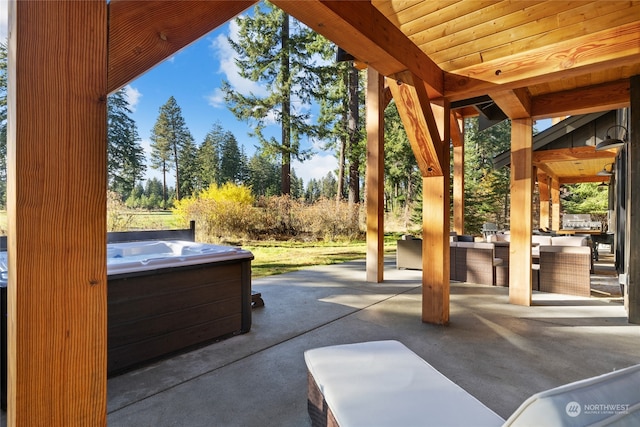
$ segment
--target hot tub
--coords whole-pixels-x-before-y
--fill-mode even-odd
[[[148,361],[221,338],[248,332],[251,326],[251,252],[239,248],[174,240],[113,243],[107,245],[108,297],[108,373],[113,374]]]

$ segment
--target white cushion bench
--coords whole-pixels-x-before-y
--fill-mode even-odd
[[[640,364],[551,389],[531,396],[505,421],[481,402],[444,376],[425,361],[398,341],[374,341],[312,349],[305,352],[309,381],[308,410],[313,426],[355,427],[492,426],[516,427],[521,426],[640,426]]]
[[[309,412],[314,426],[366,427],[386,426],[393,427],[408,427],[428,425],[437,426],[502,426],[504,420],[470,394],[447,378],[421,358],[398,341],[375,341],[318,348],[306,351],[304,355],[309,377]]]

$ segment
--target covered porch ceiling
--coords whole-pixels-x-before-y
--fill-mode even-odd
[[[275,3],[333,41],[361,62],[394,79],[410,82],[413,75],[425,82],[432,103],[444,98],[449,101],[459,117],[477,116],[479,109],[473,106],[476,99],[490,99],[511,119],[530,117],[536,119],[563,117],[621,108],[629,105],[629,77],[640,74],[640,1],[467,1],[463,0],[423,1],[378,0],[355,2],[325,1],[297,2],[274,0]],[[534,158],[534,165],[563,182],[601,182],[603,178],[596,175],[615,157],[616,150],[596,152],[592,146],[579,149],[565,149]]]

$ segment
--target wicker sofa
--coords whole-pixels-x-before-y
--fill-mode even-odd
[[[502,265],[503,260],[495,255],[496,246],[492,243],[461,241],[457,241],[457,236],[452,236],[450,243],[450,280],[490,285],[496,285],[496,266]],[[422,239],[406,236],[397,242],[396,265],[398,269],[422,269]]]
[[[489,285],[496,285],[496,266],[501,265],[503,260],[495,257],[495,246],[493,243],[479,242],[456,242],[455,247],[455,264],[453,279],[457,281]]]

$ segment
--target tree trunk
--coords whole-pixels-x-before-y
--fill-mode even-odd
[[[173,144],[173,152],[175,165],[176,187],[176,200],[180,200],[180,178],[178,160],[178,155],[177,144],[175,141]]]
[[[359,77],[358,70],[352,66],[349,71],[349,83],[348,90],[349,106],[348,127],[350,159],[349,182],[349,204],[359,203],[360,199],[359,174],[359,161],[357,152],[354,148],[358,142],[359,114],[359,102],[358,95]]]
[[[282,106],[282,169],[281,190],[283,195],[289,195],[291,188],[291,120],[290,116],[291,112],[291,96],[289,84],[290,76],[289,51],[289,14],[283,14],[282,31],[281,35],[282,51],[281,61],[282,81],[282,98],[283,96]]]

